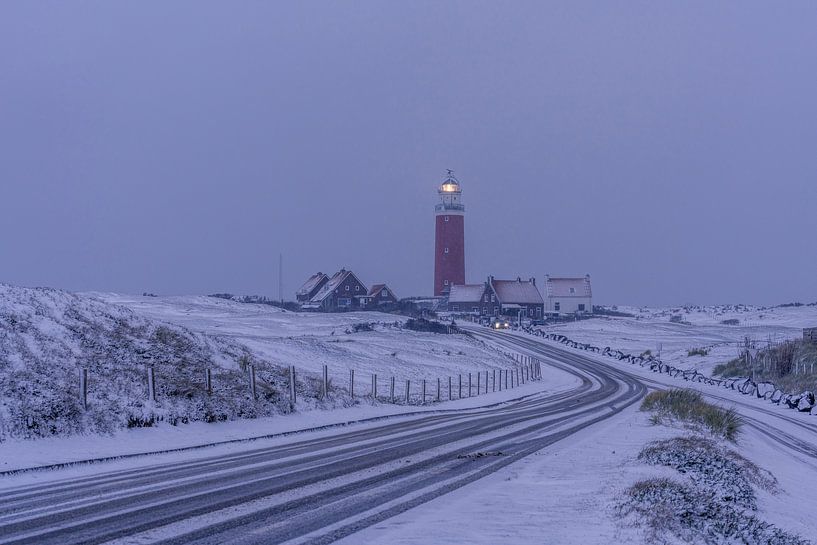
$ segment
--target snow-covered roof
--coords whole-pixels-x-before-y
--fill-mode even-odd
[[[504,305],[515,303],[518,304],[543,304],[544,302],[535,284],[532,280],[524,281],[520,279],[514,280],[497,280],[493,279],[492,284],[493,288],[499,301]]]
[[[546,276],[545,282],[546,284],[546,292],[548,297],[591,297],[592,293],[589,275],[584,277],[554,277]]]
[[[296,293],[299,295],[305,295],[311,292],[323,279],[327,278],[327,275],[321,272],[318,272],[310,277],[301,287]]]
[[[336,289],[351,272],[344,269],[342,269],[334,274],[329,280],[312,298],[309,302],[316,303],[320,303]]]
[[[449,297],[448,299],[449,303],[462,303],[477,302],[481,301],[485,288],[485,284],[465,284],[463,285],[452,285],[450,289]]]

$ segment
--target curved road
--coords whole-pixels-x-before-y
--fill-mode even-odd
[[[180,455],[180,461],[106,472],[103,465],[90,467],[86,477],[58,480],[39,485],[4,489],[0,480],[0,544],[43,544],[150,543],[178,544],[329,543],[472,482],[595,423],[611,417],[641,399],[648,388],[636,377],[586,357],[520,337],[477,332],[541,359],[545,378],[548,365],[577,377],[577,387],[555,394],[538,394],[497,407],[438,413],[398,422],[379,423],[315,439],[295,440],[274,447],[252,448],[222,456]]]

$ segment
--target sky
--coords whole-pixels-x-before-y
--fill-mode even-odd
[[[466,212],[466,276],[469,283],[497,277],[591,274],[596,303],[648,305],[817,302],[817,2],[569,2],[391,1],[319,2],[0,2],[0,282],[83,291],[172,294],[236,293],[278,296],[278,261],[283,256],[283,292],[287,300],[311,273],[351,267],[366,284],[387,282],[400,297],[432,294],[434,207],[447,168],[461,181]]]

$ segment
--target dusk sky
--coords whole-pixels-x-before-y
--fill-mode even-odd
[[[284,257],[284,294],[287,299],[312,272],[352,268],[365,283],[386,282],[401,296],[432,294],[435,191],[450,167],[461,181],[466,212],[466,276],[471,283],[497,277],[591,274],[598,304],[773,303],[817,301],[817,3],[813,2],[313,2],[9,2],[0,4],[0,282],[88,291],[171,294],[236,293],[278,295],[278,254]]]

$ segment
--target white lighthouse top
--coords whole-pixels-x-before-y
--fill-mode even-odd
[[[461,198],[462,190],[459,182],[454,176],[452,170],[448,170],[446,178],[440,186],[438,191],[441,201],[434,209],[439,213],[464,212],[464,206],[461,202]]]

